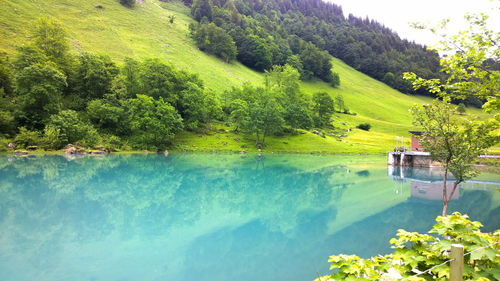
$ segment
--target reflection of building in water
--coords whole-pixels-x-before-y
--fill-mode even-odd
[[[427,168],[423,168],[395,166],[388,166],[388,176],[393,178],[395,181],[402,182],[410,181],[410,185],[411,191],[410,190],[411,197],[429,200],[442,200],[443,196],[442,194],[443,180],[443,170],[439,167]],[[447,182],[447,194],[449,195],[453,188],[453,182],[455,178],[451,176]],[[459,198],[459,190],[456,190],[452,198],[454,200]]]
[[[419,198],[429,200],[443,200],[443,181],[430,181],[410,180],[411,192],[411,197]],[[453,182],[449,181],[446,185],[447,193],[448,197],[450,195],[453,189]],[[452,196],[451,200],[455,200],[459,199],[459,189],[457,189]]]
[[[429,200],[442,200],[443,196],[443,171],[441,167],[434,167],[428,168],[393,166],[388,166],[388,177],[393,178],[394,181],[401,183],[401,193],[402,191],[402,185],[408,180],[410,181],[411,193],[410,191],[411,197]],[[481,181],[475,180],[470,180],[460,184],[459,187],[452,196],[451,200],[459,199],[459,189],[485,189],[491,185],[499,187],[500,183],[498,182]],[[448,175],[447,186],[447,195],[449,196],[452,190],[455,179],[452,175]]]

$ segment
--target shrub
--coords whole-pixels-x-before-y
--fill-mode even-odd
[[[78,115],[77,111],[69,110],[64,110],[55,115],[50,116],[49,126],[50,126],[60,131],[59,140],[63,143],[74,143],[78,141],[82,141],[86,144],[93,145],[98,141],[98,134],[96,130],[90,125],[82,121]]]
[[[356,127],[362,130],[369,131],[371,129],[371,125],[368,123],[362,123],[360,124]]]
[[[335,88],[339,86],[340,84],[340,78],[338,73],[334,72],[332,72],[332,79],[330,83],[332,87],[336,87]]]
[[[3,138],[0,137],[0,152],[4,152],[8,151],[8,145],[9,141],[7,139]]]
[[[462,103],[461,103],[457,106],[457,110],[460,115],[461,115],[465,114],[466,110],[466,108],[464,104]]]
[[[99,134],[96,129],[89,125],[85,126],[85,128],[86,131],[85,135],[82,140],[82,144],[87,147],[92,147],[98,144],[100,138]]]
[[[107,151],[114,151],[119,149],[122,148],[122,143],[121,139],[117,136],[113,135],[104,135],[100,138],[100,142],[104,147]]]
[[[45,149],[59,149],[63,147],[64,145],[63,141],[61,139],[61,134],[60,129],[56,128],[53,126],[47,125],[44,130],[44,135],[43,137],[42,144]]]
[[[135,0],[119,0],[120,4],[129,8],[132,8],[134,6],[135,2]]]
[[[40,133],[36,131],[30,131],[25,128],[26,127],[21,127],[19,132],[16,136],[14,140],[15,143],[17,147],[20,147],[25,148],[28,146],[33,145],[37,145],[41,142]]]
[[[14,117],[12,113],[8,111],[2,110],[0,108],[0,136],[13,136],[15,132],[16,125]],[[1,91],[0,94],[1,96]]]

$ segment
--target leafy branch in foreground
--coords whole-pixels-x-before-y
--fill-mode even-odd
[[[484,233],[480,231],[481,223],[476,221],[470,221],[467,216],[457,212],[447,216],[440,216],[436,218],[436,223],[430,231],[433,235],[408,232],[402,229],[398,230],[397,237],[390,240],[394,251],[391,255],[380,256],[364,259],[354,255],[332,255],[329,260],[331,264],[330,269],[337,271],[329,276],[325,276],[315,280],[399,280],[403,278],[407,280],[449,280],[449,265],[445,263],[450,259],[449,250],[452,244],[460,244],[464,246],[465,252],[463,269],[464,275],[462,280],[500,280],[500,243],[500,229],[493,233]]]
[[[428,29],[442,38],[439,45],[431,49],[438,51],[445,55],[440,58],[440,63],[442,70],[448,77],[446,81],[442,82],[438,79],[426,79],[419,77],[413,73],[405,73],[405,79],[411,81],[415,90],[421,88],[426,88],[431,92],[446,100],[453,98],[458,99],[465,99],[469,97],[475,97],[487,101],[483,107],[485,110],[492,111],[500,108],[500,69],[499,65],[500,59],[500,33],[496,31],[488,29],[487,24],[488,16],[484,14],[475,15],[467,14],[465,17],[469,24],[469,28],[454,35],[449,35],[445,32],[448,21],[443,21],[437,28],[431,28],[421,25],[415,25],[416,28],[424,29]]]

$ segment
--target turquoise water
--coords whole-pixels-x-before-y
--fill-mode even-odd
[[[311,280],[328,272],[328,255],[340,253],[355,254],[366,257],[390,251],[388,242],[400,227],[410,231],[427,232],[441,211],[441,202],[435,198],[435,173],[427,170],[388,170],[384,157],[365,156],[253,155],[172,154],[165,155],[126,155],[69,159],[59,156],[41,156],[22,158],[0,155],[0,281],[45,280],[171,280],[224,281]],[[486,231],[500,228],[500,193],[492,181],[498,181],[498,175],[484,174],[485,182],[464,184],[450,205],[450,211],[459,210],[484,223]]]

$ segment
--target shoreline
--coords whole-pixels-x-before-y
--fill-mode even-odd
[[[210,150],[178,150],[174,149],[172,150],[168,150],[164,152],[158,151],[131,150],[106,153],[87,153],[69,154],[65,153],[65,150],[49,151],[42,150],[30,151],[21,151],[28,154],[20,155],[16,155],[16,152],[12,151],[8,151],[0,152],[0,155],[22,156],[35,155],[85,155],[94,156],[98,155],[102,156],[111,155],[136,155],[145,154],[143,155],[152,154],[168,154],[172,153],[177,154],[242,154],[240,155],[250,154],[254,155],[261,154],[265,155],[274,154],[282,154],[305,155],[359,155],[382,156],[387,154],[385,153],[351,152],[329,152],[315,151],[311,152],[289,151],[236,151],[222,150],[218,151]]]

